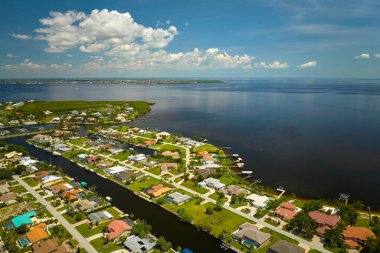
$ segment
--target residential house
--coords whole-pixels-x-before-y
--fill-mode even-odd
[[[15,193],[11,192],[10,193],[6,193],[1,195],[0,198],[0,203],[3,203],[7,205],[18,202],[16,201],[17,199],[17,195]]]
[[[138,253],[144,253],[149,252],[155,247],[156,243],[156,241],[152,238],[151,237],[141,238],[136,235],[131,235],[133,236],[129,236],[124,242],[124,245],[129,252]]]
[[[63,245],[61,245],[59,244],[59,240],[56,238],[52,238],[54,239],[50,239],[42,241],[41,241],[38,243],[33,244],[32,248],[34,253],[66,253],[68,252],[67,248]]]
[[[305,253],[306,250],[297,245],[284,240],[280,240],[282,239],[279,240],[273,244],[267,252],[268,253]]]
[[[49,235],[46,231],[47,225],[44,223],[42,223],[32,227],[29,232],[28,231],[25,235],[29,242],[32,244],[36,243],[44,239],[50,238],[49,237]]]
[[[172,157],[174,159],[179,159],[180,157],[179,153],[177,151],[171,152],[173,151],[165,151],[160,155],[167,157]]]
[[[60,196],[61,199],[66,199],[70,201],[73,201],[79,199],[80,195],[82,192],[82,190],[78,189],[72,189],[72,190],[65,192],[61,193]]]
[[[10,126],[17,126],[21,123],[17,120],[12,120],[8,122]]]
[[[39,171],[35,173],[35,177],[33,177],[37,180],[39,180],[49,175],[50,173],[47,171]]]
[[[111,240],[113,240],[117,238],[122,235],[123,235],[127,234],[125,233],[132,230],[132,226],[131,226],[122,220],[114,220],[107,225],[107,228],[109,232],[106,236]]]
[[[105,170],[108,173],[113,175],[127,170],[128,169],[124,166],[117,165],[117,166],[112,167]]]
[[[170,136],[170,133],[166,132],[159,132],[161,133],[157,133],[156,136],[157,140],[159,138],[166,138]]]
[[[147,145],[147,146],[156,144],[156,141],[154,140],[148,140],[144,141],[145,145]]]
[[[61,183],[56,185],[50,186],[48,186],[47,189],[51,191],[53,194],[57,194],[73,189],[73,188],[70,184],[66,183]]]
[[[364,245],[368,239],[369,238],[376,238],[375,234],[370,230],[368,228],[362,227],[354,227],[350,226],[350,227],[345,228],[342,232],[345,244],[350,248],[356,248]]]
[[[162,163],[161,165],[161,169],[167,170],[176,169],[178,168],[178,164],[176,163]]]
[[[216,169],[214,168],[205,168],[207,169],[203,169],[198,171],[198,175],[202,177],[202,178],[206,178],[216,173]]]
[[[56,124],[60,123],[61,119],[60,117],[55,117],[49,122],[52,123]]]
[[[41,179],[41,184],[44,185],[51,185],[58,182],[62,180],[62,177],[60,176],[53,175],[49,175]]]
[[[165,193],[172,190],[172,188],[164,186],[165,185],[159,184],[157,185],[156,185],[146,188],[144,191],[146,194],[155,197],[159,197],[163,195]]]
[[[92,224],[99,223],[113,218],[113,215],[111,214],[107,211],[100,211],[102,212],[98,212],[90,213],[87,217]]]
[[[247,201],[252,203],[253,206],[259,209],[262,209],[266,207],[270,200],[266,195],[256,194],[258,193],[254,193],[246,197],[246,199]]]
[[[130,171],[125,171],[118,173],[113,176],[118,180],[123,182],[134,178],[137,176],[134,172]]]
[[[33,219],[36,215],[36,213],[35,211],[31,211],[17,216],[11,219],[11,222],[14,227],[17,228],[23,225],[28,225],[33,224],[33,222],[32,217]]]
[[[190,196],[176,192],[167,195],[166,199],[167,201],[176,205],[180,205],[190,200],[191,198]]]
[[[83,199],[70,205],[73,207],[77,207],[80,211],[84,212],[85,211],[90,211],[97,207],[99,205],[95,202],[91,201],[87,199]]]
[[[282,202],[279,206],[274,212],[276,214],[281,217],[284,221],[289,221],[294,218],[295,215],[297,214],[296,207],[295,205],[289,202]]]
[[[198,187],[203,188],[208,187],[212,188],[216,190],[220,190],[224,188],[226,185],[223,183],[222,183],[217,179],[210,177],[198,183]]]
[[[271,236],[270,234],[262,232],[254,225],[250,223],[246,222],[239,226],[239,229],[233,233],[234,238],[238,239],[240,242],[242,244],[249,248],[253,249],[257,249],[258,248],[262,245],[270,240]]]
[[[227,195],[237,195],[241,193],[246,194],[248,191],[236,185],[229,185],[229,187],[228,185],[224,191],[223,189],[223,193],[225,193]]]
[[[308,215],[313,219],[316,221],[317,225],[316,232],[318,236],[322,237],[326,230],[333,228],[334,228],[341,219],[339,215],[329,215],[319,211],[310,211]]]

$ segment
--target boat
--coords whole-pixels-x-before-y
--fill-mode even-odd
[[[112,198],[108,196],[105,197],[108,202],[111,202],[112,200]]]

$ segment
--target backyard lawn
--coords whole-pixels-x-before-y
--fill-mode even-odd
[[[114,243],[103,244],[105,243],[105,240],[102,238],[98,238],[96,239],[95,239],[90,242],[95,248],[98,252],[103,253],[107,253],[122,249],[124,249],[123,247]]]
[[[181,184],[181,185],[197,192],[201,194],[204,194],[208,192],[208,190],[207,189],[198,187],[196,183],[193,181],[189,180],[185,182]]]
[[[81,234],[85,237],[87,238],[88,237],[95,235],[99,233],[102,233],[103,229],[104,228],[106,227],[108,223],[105,223],[98,226],[90,227],[88,223],[86,223],[75,227],[79,232]]]

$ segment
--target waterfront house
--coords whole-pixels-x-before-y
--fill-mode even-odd
[[[97,207],[98,205],[98,203],[91,201],[87,199],[83,199],[70,205],[73,207],[74,207],[78,208],[81,211],[90,211]]]
[[[102,212],[98,212],[90,213],[87,217],[92,224],[99,223],[113,218],[113,215],[111,214],[107,211],[100,211]]]
[[[82,190],[78,189],[72,189],[72,190],[65,192],[61,193],[60,196],[61,199],[66,199],[70,201],[72,201],[77,200],[80,196],[82,192]]]
[[[59,242],[60,241],[56,238],[52,238],[54,239],[50,239],[42,241],[41,241],[38,243],[33,244],[32,248],[34,253],[66,253],[68,252],[66,247],[64,245],[60,245]]]
[[[167,201],[176,205],[180,205],[190,200],[191,198],[190,196],[176,192],[167,195],[166,199]]]
[[[164,186],[165,185],[159,184],[157,185],[156,185],[146,188],[144,191],[146,194],[156,198],[161,196],[165,193],[172,190],[172,188]]]
[[[364,245],[368,238],[376,238],[375,234],[370,230],[368,228],[362,227],[346,227],[342,232],[345,244],[350,248],[356,248]]]
[[[323,213],[319,211],[312,211],[308,213],[309,216],[316,221],[317,225],[316,231],[318,236],[323,237],[324,232],[328,229],[334,228],[341,219],[339,215],[330,215]]]
[[[33,244],[45,239],[49,238],[49,234],[46,231],[47,226],[45,223],[41,223],[37,225],[32,227],[29,232],[28,231],[25,235],[28,240],[31,244]]]
[[[253,206],[259,209],[262,209],[266,207],[270,200],[266,195],[258,194],[259,193],[254,193],[246,197],[246,200],[251,203],[252,203]]]
[[[96,164],[95,166],[98,168],[103,169],[111,167],[113,164],[112,162],[106,161],[105,162],[101,162]]]
[[[35,173],[35,177],[33,177],[37,180],[39,180],[49,175],[50,173],[47,171],[39,171]]]
[[[297,214],[296,207],[295,205],[289,202],[282,202],[279,206],[274,212],[275,214],[279,216],[285,221],[289,221],[294,218],[295,215]]]
[[[123,182],[137,177],[137,174],[133,173],[135,172],[129,171],[124,171],[119,173],[118,173],[114,175],[115,178],[120,181]]]
[[[18,120],[11,120],[10,122],[9,120],[9,125],[12,126],[18,126],[20,124]]]
[[[38,134],[32,137],[33,142],[34,141],[41,144],[47,143],[49,141],[49,137],[46,135],[40,134]]]
[[[212,188],[216,190],[220,190],[224,188],[226,185],[223,183],[222,183],[217,179],[210,177],[198,183],[198,187],[203,188],[208,187]]]
[[[207,161],[203,163],[204,164],[196,167],[198,170],[210,169],[212,168],[216,169],[221,167],[220,165],[212,161]]]
[[[284,240],[280,240],[282,239],[279,240],[271,246],[267,253],[303,253],[306,251],[305,249],[300,247],[297,245]]]
[[[41,184],[44,185],[51,185],[56,183],[62,180],[62,177],[60,176],[53,175],[49,175],[41,179]]]
[[[237,195],[241,193],[245,194],[249,191],[243,189],[240,187],[236,185],[229,185],[229,187],[228,185],[224,191],[223,189],[223,193],[225,193],[227,195]]]
[[[118,165],[113,167],[112,167],[105,170],[107,173],[112,174],[116,174],[127,170],[127,168],[123,166]]]
[[[162,138],[166,138],[170,136],[170,133],[166,132],[159,132],[161,133],[157,133],[156,136],[157,139]]]
[[[114,220],[107,225],[107,228],[109,232],[106,236],[111,240],[113,240],[121,236],[121,235],[125,235],[127,232],[132,230],[132,226],[131,226],[122,220]]]
[[[130,160],[134,161],[139,162],[143,160],[147,159],[145,155],[146,154],[138,154],[136,155],[130,155],[128,158],[128,160]]]
[[[147,145],[147,146],[156,144],[156,141],[154,140],[148,140],[144,141],[145,145]]]
[[[86,160],[88,164],[91,164],[97,162],[101,160],[101,158],[96,156],[90,156],[89,158],[88,156]]]
[[[55,124],[60,123],[61,119],[60,117],[54,117],[50,122],[50,123],[54,123]]]
[[[203,179],[209,177],[211,175],[216,173],[216,169],[214,168],[205,168],[207,169],[203,169],[198,171],[198,175],[202,177]]]
[[[61,183],[56,185],[50,186],[48,186],[47,189],[51,191],[54,194],[58,194],[72,189],[73,188],[70,184],[66,183]]]
[[[133,236],[129,236],[124,242],[124,245],[129,252],[138,253],[143,253],[150,252],[156,245],[156,241],[154,238],[150,237],[140,238],[140,237],[136,235],[131,235]]]
[[[271,239],[271,235],[267,233],[265,233],[261,231],[254,225],[248,222],[246,222],[239,226],[239,229],[233,233],[233,237],[238,240],[239,240],[241,244],[247,247],[252,249],[256,249]]]
[[[36,213],[35,211],[31,211],[17,216],[11,219],[11,222],[14,227],[17,228],[23,225],[28,225],[33,224],[33,222],[32,217],[33,219],[36,215]]]

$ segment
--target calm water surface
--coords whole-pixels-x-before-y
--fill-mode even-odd
[[[239,153],[243,158],[247,169],[254,170],[254,178],[261,178],[264,184],[275,186],[284,185],[288,191],[295,192],[298,196],[318,198],[325,197],[336,198],[340,192],[350,194],[352,199],[361,199],[374,208],[380,209],[380,141],[380,80],[276,79],[255,79],[251,80],[224,80],[222,84],[151,85],[92,85],[88,84],[64,85],[0,85],[0,101],[21,100],[31,99],[38,100],[143,100],[155,102],[152,112],[134,123],[138,125],[147,126],[180,133],[186,136],[201,136],[218,145],[231,146],[234,153]]]

